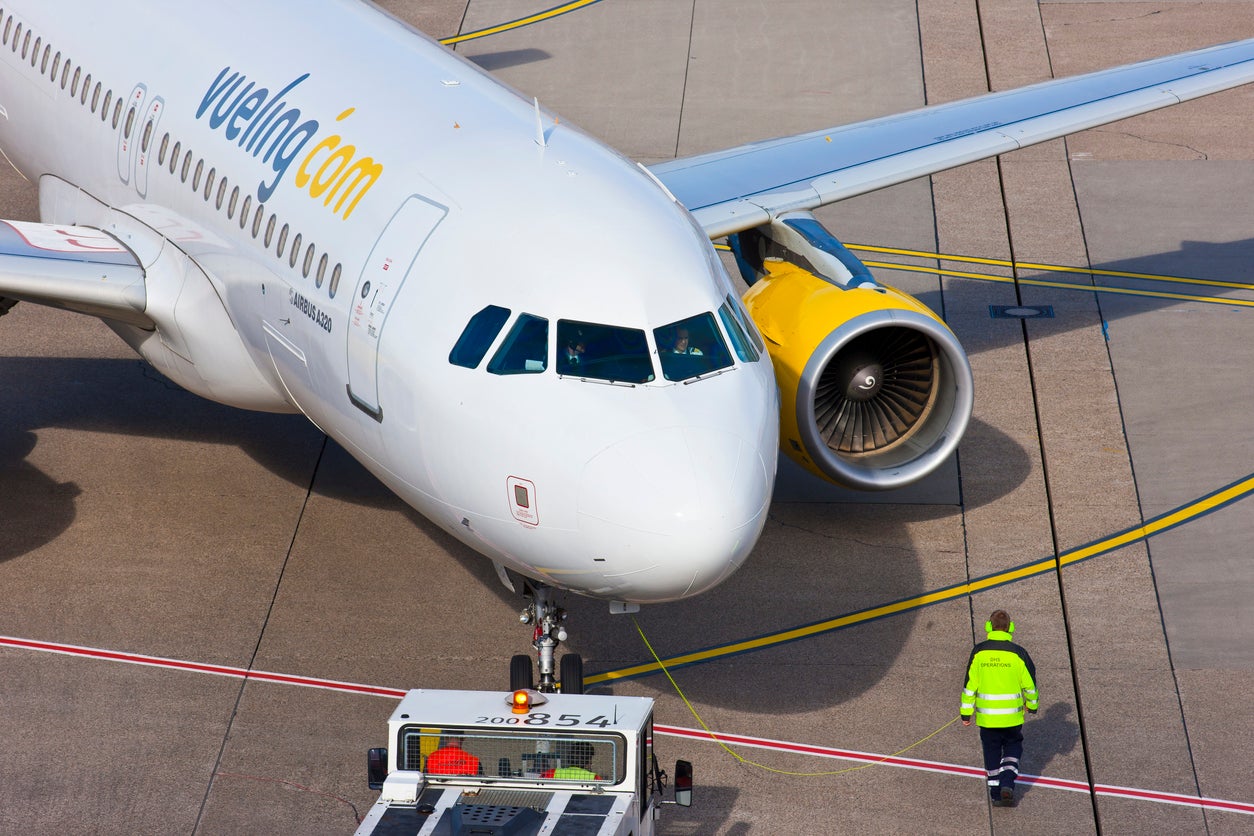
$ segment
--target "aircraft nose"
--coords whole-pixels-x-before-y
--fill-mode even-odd
[[[579,534],[608,584],[604,593],[637,603],[677,600],[709,589],[731,574],[746,559],[764,524],[771,495],[774,473],[773,449],[769,464],[758,444],[725,431],[691,427],[676,427],[642,433],[610,446],[589,461],[582,474],[579,507]]]

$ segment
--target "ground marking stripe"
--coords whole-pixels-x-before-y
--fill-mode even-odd
[[[977,257],[868,245],[845,244],[848,249],[853,250],[975,264],[1041,271],[1135,279],[1168,283],[1191,284],[1249,290],[1254,290],[1254,284],[1217,280],[1190,278],[1170,275],[1063,266],[1043,263],[1025,262]],[[885,267],[899,266],[892,263],[883,263]]]
[[[1254,301],[1224,297],[1203,296],[1162,291],[1155,291],[1030,279],[975,273],[912,265],[867,260],[862,262],[868,267],[872,267],[930,274],[959,278],[976,279],[990,282],[1119,295],[1147,297],[1244,307],[1254,307]]]
[[[0,646],[94,659],[311,688],[387,697],[399,699],[405,695],[405,690],[332,680],[259,671],[66,644],[0,636]],[[717,740],[741,746],[826,758],[875,763],[943,774],[984,778],[984,769],[955,764],[892,756],[763,738],[715,732]],[[1018,777],[1021,783],[1071,791],[1088,792],[1163,803],[1223,810],[1254,815],[1254,804],[1118,786],[1096,785],[1092,788],[1080,781],[1022,774]],[[709,732],[685,727],[654,725],[654,734],[714,742]]]
[[[944,774],[952,774],[985,779],[986,775],[984,769],[956,764],[895,756],[887,758],[878,754],[740,735],[716,733],[719,741],[740,746],[860,762],[876,762],[899,767]],[[1020,773],[1018,783],[1076,792],[1095,792],[1100,795],[1124,797],[1154,802],[1223,810],[1254,815],[1254,804],[1244,802],[1101,784],[1091,785],[1081,781]],[[659,734],[690,739],[711,741],[711,735],[704,730],[682,727],[655,725],[654,731]]]
[[[199,673],[306,687],[399,698],[404,696],[406,690],[385,688],[363,684],[292,675],[220,665],[198,663],[182,660],[58,643],[30,640],[7,636],[0,636],[0,646],[4,646],[153,667],[183,670]]]
[[[1178,293],[1021,278],[900,263],[862,260],[867,267],[1008,284],[1016,283],[1023,285],[1106,294],[1125,295],[1227,305],[1238,307],[1254,307],[1254,301],[1225,297],[1204,296]],[[1246,290],[1254,290],[1254,284],[1190,278],[1176,276],[1060,266],[1040,263],[1010,261],[876,246],[846,244],[849,249],[959,262],[1063,273],[1127,278],[1167,283],[1190,284]],[[726,245],[718,245],[715,249],[730,250]]]
[[[599,2],[601,0],[573,0],[573,1],[522,18],[460,35],[447,37],[440,39],[440,43],[448,46],[520,28],[557,17]]]

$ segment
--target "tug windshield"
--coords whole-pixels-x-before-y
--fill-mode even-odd
[[[422,771],[429,779],[478,777],[494,783],[513,781],[530,783],[551,781],[557,784],[617,784],[625,778],[626,742],[622,736],[609,734],[562,733],[556,730],[531,732],[513,728],[505,735],[481,729],[407,726],[400,731],[400,769]]]

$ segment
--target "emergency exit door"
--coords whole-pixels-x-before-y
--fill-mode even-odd
[[[391,306],[424,244],[447,213],[447,208],[414,194],[397,211],[374,246],[357,283],[351,305],[347,330],[348,396],[352,403],[378,421],[383,421],[383,409],[378,399],[377,362],[379,340]]]

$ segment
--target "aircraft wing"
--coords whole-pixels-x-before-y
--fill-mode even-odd
[[[695,217],[712,239],[766,223],[781,212],[811,209],[832,202],[1254,81],[1254,38],[1233,43],[977,97],[877,119],[727,149],[648,166],[650,170]]]
[[[103,231],[84,227],[0,220],[0,311],[5,310],[2,300],[18,300],[56,307],[151,328],[152,323],[145,313],[147,298],[144,271],[131,251]]]

